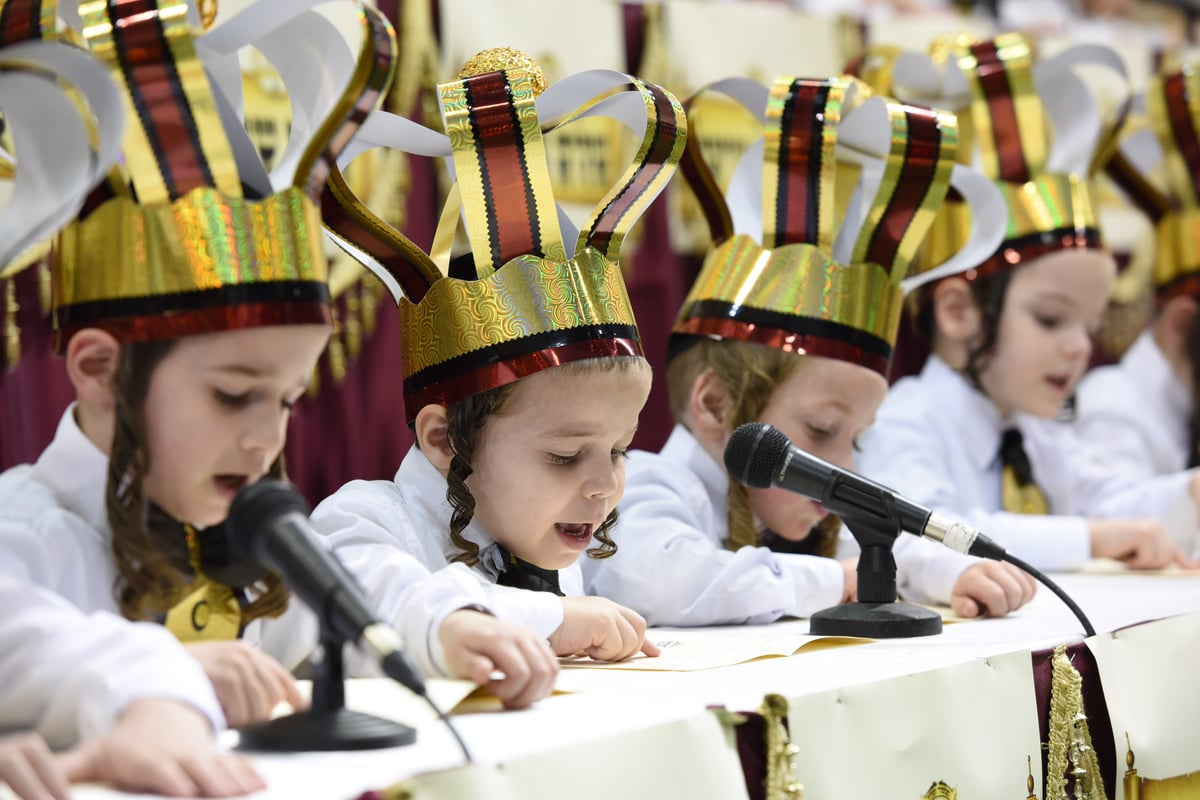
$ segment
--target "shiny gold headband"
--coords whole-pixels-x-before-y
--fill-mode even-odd
[[[834,258],[835,236],[846,212],[836,195],[839,165],[836,148],[847,118],[870,98],[864,84],[844,77],[821,80],[780,77],[772,85],[765,100],[761,244],[745,233],[736,235],[730,206],[701,155],[698,136],[689,142],[683,168],[706,216],[715,245],[684,303],[674,329],[671,349],[676,353],[698,337],[742,339],[794,352],[840,358],[886,374],[897,333],[904,292],[900,285],[950,185],[957,144],[957,125],[952,115],[911,107],[877,97],[884,111],[877,121],[888,130],[888,147],[878,167],[881,178],[846,259]]]
[[[317,199],[330,165],[385,90],[392,76],[395,44],[390,24],[375,10],[359,6],[363,41],[356,72],[302,155],[291,186],[263,197],[245,197],[243,187],[249,183],[230,136],[244,132],[224,128],[219,90],[211,85],[195,48],[185,0],[93,0],[79,6],[86,40],[91,51],[107,62],[125,90],[130,124],[125,143],[126,179],[115,176],[61,235],[55,251],[53,302],[57,349],[62,350],[73,331],[90,326],[104,327],[123,341],[145,341],[260,325],[331,322],[327,269]]]
[[[664,187],[682,153],[687,128],[681,107],[667,91],[634,78],[600,71],[570,78],[545,91],[561,106],[577,106],[593,96],[579,94],[589,75],[627,93],[614,95],[583,112],[571,112],[566,123],[637,94],[644,112],[639,149],[618,184],[601,200],[581,230],[572,251],[567,250],[549,177],[537,100],[541,74],[528,57],[509,51],[488,53],[474,60],[461,79],[438,87],[446,131],[445,152],[452,160],[457,181],[447,202],[450,213],[461,209],[471,247],[470,258],[455,260],[446,276],[431,256],[379,220],[354,197],[336,173],[331,178],[325,207],[327,222],[348,250],[380,273],[396,294],[401,316],[405,410],[410,425],[423,405],[446,405],[553,366],[582,359],[641,354],[641,343],[617,258],[626,233]],[[440,230],[431,252],[447,254],[454,221]]]

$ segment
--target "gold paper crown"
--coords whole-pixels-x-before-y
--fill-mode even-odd
[[[326,220],[348,249],[395,288],[401,316],[405,410],[410,425],[423,405],[451,403],[557,365],[582,359],[643,353],[618,260],[623,237],[665,185],[681,156],[687,128],[680,104],[662,88],[615,72],[597,71],[549,88],[561,109],[577,108],[595,97],[598,76],[605,76],[599,92],[616,88],[638,92],[646,114],[638,152],[618,184],[599,203],[579,235],[573,253],[567,252],[552,189],[536,102],[541,73],[529,58],[514,51],[489,51],[474,58],[462,79],[438,87],[444,122],[457,182],[447,201],[447,210],[456,213],[459,198],[474,262],[466,267],[459,258],[445,275],[431,256],[382,222],[356,200],[337,174],[331,175]],[[437,259],[447,258],[458,214],[454,214],[440,229],[432,250]],[[617,93],[588,110],[595,113],[629,98]]]
[[[57,349],[62,351],[72,333],[86,326],[102,327],[123,341],[148,341],[261,325],[331,322],[328,279],[317,200],[329,165],[392,80],[395,35],[384,17],[360,5],[363,43],[354,77],[301,156],[292,185],[278,192],[247,189],[264,172],[243,129],[225,130],[218,100],[196,51],[186,0],[93,0],[79,6],[88,49],[109,64],[126,95],[129,124],[125,142],[125,178],[114,174],[102,194],[99,190],[76,221],[62,232],[55,249],[53,304]]]
[[[766,105],[762,175],[762,243],[745,234],[736,234],[729,204],[700,155],[699,134],[690,139],[682,168],[705,213],[715,245],[683,305],[673,331],[672,352],[677,352],[699,337],[740,339],[803,354],[822,355],[859,363],[885,375],[897,334],[904,293],[900,284],[948,189],[957,145],[957,126],[953,115],[911,107],[879,97],[871,99],[865,85],[851,77],[820,80],[779,77],[771,86]],[[837,147],[845,120],[868,101],[883,105],[880,125],[890,132],[889,150],[882,162],[882,177],[847,259],[834,258],[835,218],[845,220],[845,201],[838,196],[839,174],[851,166],[838,162]]]
[[[1089,177],[1120,120],[1102,132],[1090,163],[1073,172],[1048,171],[1051,148],[1047,111],[1034,83],[1034,55],[1028,39],[1012,32],[983,42],[966,36],[944,37],[933,42],[929,56],[936,65],[959,70],[966,83],[969,112],[961,115],[964,139],[959,158],[967,164],[974,154],[978,168],[998,185],[1008,211],[1004,241],[993,255],[975,268],[971,275],[980,275],[1017,265],[1050,252],[1077,249],[1103,250]],[[947,253],[957,252],[965,239],[969,216],[963,204],[951,201],[938,214],[917,268],[940,261]],[[913,100],[940,106],[945,99],[924,94]],[[883,73],[900,83],[897,66]],[[1070,85],[1070,90],[1085,93],[1087,88],[1080,82]],[[908,98],[905,88],[897,85],[894,90]]]
[[[1182,295],[1200,296],[1200,79],[1193,64],[1185,64],[1178,69],[1153,75],[1146,90],[1146,111],[1155,137],[1148,142],[1135,131],[1126,142],[1139,150],[1152,151],[1157,144],[1157,159],[1148,152],[1136,160],[1144,164],[1157,160],[1166,182],[1165,189],[1153,181],[1122,152],[1107,164],[1107,171],[1132,201],[1156,224],[1157,244],[1153,277],[1157,301],[1160,305],[1172,297]]]

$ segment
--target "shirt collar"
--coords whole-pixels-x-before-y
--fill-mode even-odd
[[[946,409],[959,409],[960,413],[950,414],[950,422],[975,465],[981,470],[989,469],[997,460],[1002,433],[1006,428],[1015,426],[1018,420],[1006,421],[990,398],[970,384],[962,374],[954,370],[938,356],[930,355],[922,371],[922,379],[932,387],[935,395]]]
[[[438,532],[438,542],[446,562],[451,562],[460,552],[449,536],[441,533],[448,530],[453,509],[446,497],[447,487],[446,479],[421,450],[414,444],[403,460],[395,476],[394,481],[404,500],[407,507],[417,509],[421,518],[418,523],[432,522]],[[503,568],[503,551],[491,537],[473,520],[460,534],[467,540],[478,546],[480,562],[475,568],[484,572],[491,581],[495,582]]]
[[[62,507],[71,511],[96,530],[105,530],[108,526],[105,498],[107,482],[108,458],[82,431],[75,419],[76,404],[72,402],[61,418],[53,440],[38,458],[34,468],[52,489]]]
[[[708,494],[717,503],[726,504],[730,481],[726,468],[706,452],[695,437],[683,425],[676,425],[662,449],[660,454],[672,464],[679,464],[698,478]],[[723,518],[728,510],[724,508],[715,508],[719,518]]]

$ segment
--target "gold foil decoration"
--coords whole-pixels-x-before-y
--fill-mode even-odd
[[[929,789],[922,796],[921,800],[958,800],[957,789],[940,780],[932,783]]]
[[[237,285],[286,281],[327,281],[327,270],[319,211],[300,189],[290,188],[259,201],[229,198],[210,187],[200,187],[170,204],[140,205],[124,197],[108,201],[82,222],[69,225],[61,234],[55,253],[57,268],[53,271],[55,304],[60,307],[83,302],[157,296]],[[89,261],[103,253],[103,270]]]
[[[1017,479],[1014,469],[1007,465],[1002,469],[1001,482],[1001,504],[1003,509],[1012,513],[1032,515],[1046,515],[1050,513],[1049,503],[1045,495],[1036,484],[1030,483],[1022,486]]]
[[[633,312],[619,266],[607,260],[595,250],[586,248],[570,261],[558,262],[530,256],[518,257],[484,279],[472,281],[446,280],[436,282],[417,306],[405,300],[400,303],[402,340],[412,343],[404,349],[408,357],[404,367],[406,376],[466,353],[540,333],[601,324],[636,325]]]
[[[695,301],[712,300],[791,315],[807,317],[839,323],[864,331],[888,342],[896,341],[903,304],[903,292],[883,267],[873,264],[839,265],[811,244],[794,244],[767,250],[747,235],[736,235],[710,252],[682,307],[686,310]],[[872,298],[871,302],[863,302],[862,298]]]
[[[1127,769],[1124,775],[1123,782],[1125,800],[1194,800],[1200,796],[1200,771],[1165,779],[1152,779],[1139,776],[1135,766],[1135,758],[1128,731],[1126,734],[1127,747],[1126,760]]]
[[[1088,725],[1082,693],[1082,678],[1066,656],[1066,645],[1060,645],[1054,649],[1052,661],[1052,676],[1045,798],[1049,800],[1068,800],[1066,776],[1069,768],[1074,781],[1074,800],[1106,800],[1101,772]]]
[[[218,0],[198,0],[197,5],[203,29],[207,31],[211,28],[218,14]]]
[[[460,80],[490,72],[512,70],[523,70],[527,72],[531,81],[533,98],[539,96],[548,86],[543,70],[533,58],[522,51],[509,47],[498,47],[482,51],[469,59],[460,70],[457,77]]]
[[[211,580],[202,572],[200,547],[194,529],[185,525],[189,558],[195,578],[189,586],[181,592],[182,596],[166,614],[164,625],[181,642],[237,640],[240,632],[241,609],[237,598],[229,587]]]
[[[799,751],[791,741],[785,722],[788,710],[788,702],[782,695],[768,693],[757,712],[764,717],[766,745],[766,765],[767,769],[765,793],[766,800],[803,800],[803,787],[797,778],[795,758]]]

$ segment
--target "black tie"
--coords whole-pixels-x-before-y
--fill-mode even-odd
[[[1003,509],[1015,513],[1044,515],[1049,513],[1049,505],[1047,499],[1034,480],[1032,467],[1023,445],[1022,433],[1016,428],[1009,428],[1003,432],[999,455],[1002,466],[1002,478],[1001,497]]]

